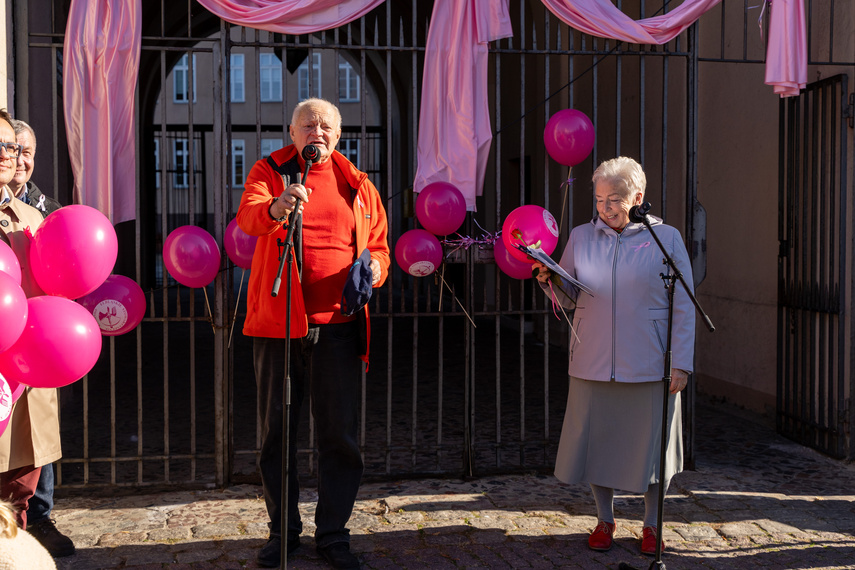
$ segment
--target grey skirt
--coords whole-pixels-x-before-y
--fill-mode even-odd
[[[555,476],[565,483],[588,483],[635,493],[645,493],[650,484],[657,483],[659,470],[663,395],[662,382],[629,383],[589,381],[571,377],[566,410],[556,461]],[[669,419],[665,476],[667,482],[683,468],[683,455],[680,394],[669,395]]]

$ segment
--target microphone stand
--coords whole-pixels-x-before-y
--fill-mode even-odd
[[[293,235],[297,220],[300,199],[296,197],[293,209],[288,219],[285,239],[277,238],[277,245],[280,251],[279,266],[270,296],[277,297],[279,290],[284,267],[287,263],[286,291],[287,290],[285,327],[286,335],[286,348],[284,357],[285,383],[283,392],[282,447],[282,476],[281,489],[282,503],[280,509],[280,568],[287,569],[288,527],[290,448],[291,383],[290,372],[291,310],[293,271]],[[303,155],[306,160],[305,173],[300,181],[298,172],[298,183],[303,184],[307,177],[314,159],[317,155],[316,147],[306,146]],[[314,154],[306,155],[306,149],[314,149]],[[283,184],[285,188],[286,176],[282,175]]]
[[[660,569],[665,570],[667,566],[661,561],[662,549],[664,496],[665,492],[664,477],[666,462],[666,452],[668,425],[668,409],[671,378],[673,309],[674,303],[675,284],[678,280],[695,307],[710,332],[715,330],[713,324],[700,305],[696,297],[686,283],[681,272],[654,231],[647,214],[651,206],[649,201],[630,209],[629,217],[632,222],[641,222],[651,234],[664,257],[663,262],[669,269],[668,273],[659,273],[668,291],[668,315],[667,334],[663,378],[663,400],[659,471],[659,482],[656,547],[654,560],[648,570]],[[634,570],[633,567],[621,562],[618,570]]]

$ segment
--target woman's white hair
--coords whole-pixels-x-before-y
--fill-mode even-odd
[[[595,188],[598,182],[602,181],[610,184],[624,199],[628,199],[640,192],[643,198],[646,188],[646,176],[640,164],[633,159],[625,156],[621,156],[602,162],[593,174],[592,181]]]

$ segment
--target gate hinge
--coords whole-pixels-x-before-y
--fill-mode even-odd
[[[844,109],[843,116],[848,119],[848,124],[850,128],[855,128],[855,92],[849,94],[848,105]]]

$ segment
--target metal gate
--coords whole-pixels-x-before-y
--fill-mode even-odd
[[[800,96],[782,100],[780,107],[779,213],[778,302],[778,354],[777,427],[779,432],[796,441],[838,458],[846,457],[847,394],[852,394],[851,371],[847,377],[847,320],[845,316],[847,293],[852,293],[845,279],[851,250],[847,241],[847,169],[849,161],[847,130],[853,120],[846,75],[837,75],[809,85]]]
[[[186,222],[207,228],[220,243],[237,207],[242,181],[254,161],[285,143],[291,108],[306,94],[317,93],[343,108],[346,145],[342,147],[378,186],[389,215],[391,247],[403,232],[416,226],[412,195],[424,49],[432,1],[387,2],[359,20],[335,30],[303,36],[284,36],[228,25],[195,4],[163,1],[143,3],[143,38],[137,99],[139,196],[136,222],[120,228],[120,270],[139,280],[148,296],[148,314],[137,331],[105,342],[103,356],[88,377],[61,391],[64,456],[58,470],[61,486],[221,485],[234,481],[257,481],[256,462],[260,444],[250,340],[240,333],[244,312],[246,275],[226,259],[214,284],[201,290],[180,286],[165,272],[160,252],[166,235]],[[388,283],[372,298],[372,361],[363,377],[360,436],[368,478],[435,474],[468,475],[552,468],[566,399],[566,323],[557,319],[538,286],[503,275],[493,261],[491,241],[509,212],[521,204],[542,204],[561,222],[558,256],[571,227],[589,220],[594,210],[589,181],[595,164],[620,154],[638,157],[645,167],[655,213],[694,235],[695,200],[696,28],[663,46],[635,46],[584,35],[557,21],[538,0],[511,0],[514,37],[490,44],[491,120],[495,134],[483,193],[456,239],[446,242],[447,264],[433,276],[415,279],[394,266]],[[592,156],[569,171],[553,162],[543,148],[543,129],[551,114],[563,108],[578,108],[594,121],[598,139]],[[44,0],[57,7],[47,30],[31,22],[30,57],[61,62],[63,2]],[[304,473],[311,475],[316,461],[311,418],[305,418],[298,449]],[[64,144],[59,136],[53,139],[54,172],[64,173]],[[49,89],[32,91],[36,98],[62,92],[56,75]],[[655,15],[642,4],[634,19]],[[53,129],[62,124],[60,108]]]

